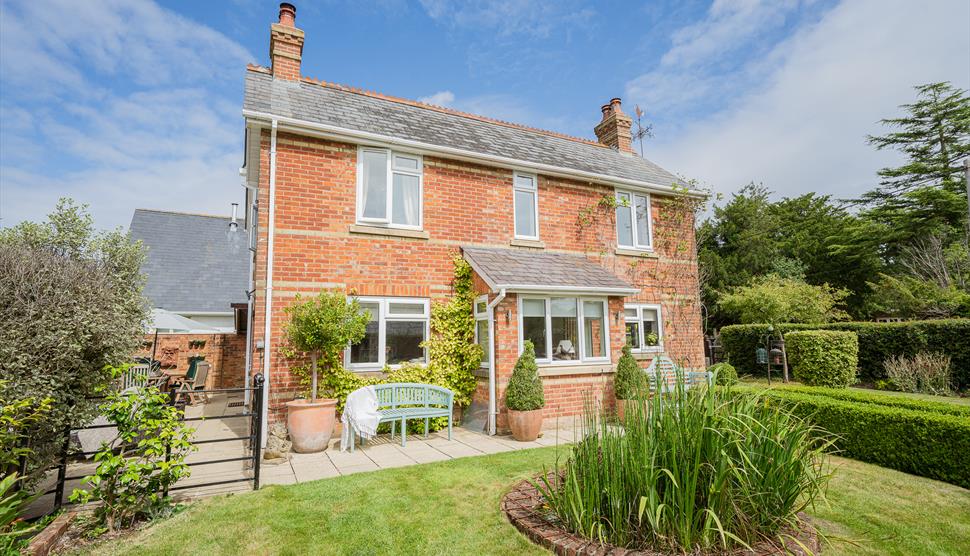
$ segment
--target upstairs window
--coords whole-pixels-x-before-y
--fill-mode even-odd
[[[535,175],[518,172],[514,172],[513,180],[514,190],[514,234],[516,238],[538,240],[538,225],[537,180]]]
[[[643,193],[636,193],[625,191],[616,191],[617,205],[616,209],[617,241],[619,246],[633,249],[650,250],[652,246],[652,221],[650,209],[650,195]]]
[[[357,219],[359,223],[411,229],[422,229],[422,184],[423,164],[420,156],[380,148],[360,147],[358,155],[358,189],[357,196],[358,202]]]

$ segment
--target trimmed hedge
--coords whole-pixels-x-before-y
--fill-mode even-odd
[[[786,410],[809,421],[835,436],[834,447],[839,455],[970,488],[970,465],[967,465],[966,454],[970,453],[970,418],[953,415],[866,403],[841,400],[824,396],[786,390],[768,390],[761,393],[766,403],[779,405]],[[739,393],[751,390],[743,388],[734,390]]]
[[[940,352],[951,356],[954,383],[959,389],[970,388],[970,319],[946,319],[944,320],[914,321],[896,323],[848,322],[821,324],[782,324],[776,326],[777,331],[784,333],[797,330],[844,330],[857,332],[859,345],[859,375],[862,380],[873,381],[886,377],[883,361],[894,355],[912,356],[920,352]],[[741,373],[762,375],[765,371],[764,366],[755,364],[755,352],[767,331],[768,325],[757,324],[753,325],[731,325],[723,327],[720,332],[725,355],[730,363]]]
[[[851,389],[816,387],[793,385],[778,385],[772,389],[830,398],[838,400],[863,403],[921,411],[926,411],[959,416],[970,418],[970,405],[964,405],[941,401],[924,400],[896,395],[865,391],[858,389]]]
[[[858,359],[858,340],[855,332],[826,330],[791,331],[785,335],[788,360],[795,378],[810,386],[823,386],[837,388],[844,388],[856,382]]]

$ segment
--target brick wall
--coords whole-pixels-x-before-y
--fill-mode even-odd
[[[170,369],[187,370],[191,357],[201,356],[212,365],[206,381],[206,389],[244,387],[246,338],[245,334],[226,333],[224,334],[159,334],[155,356],[161,363],[163,368]],[[142,348],[137,355],[148,358],[152,353],[152,344],[155,338],[154,333],[145,336]],[[199,342],[205,342],[200,347]]]
[[[352,232],[356,214],[356,145],[278,133],[272,338],[264,353],[254,353],[255,368],[265,355],[270,364],[270,409],[273,420],[285,415],[284,403],[299,393],[299,383],[279,351],[285,308],[297,294],[314,294],[324,288],[362,295],[444,298],[451,292],[452,257],[464,244],[509,248],[513,235],[512,171],[429,156],[424,156],[424,239],[380,236]],[[696,300],[697,282],[692,223],[681,217],[677,203],[656,195],[652,197],[656,257],[634,257],[615,253],[615,224],[611,213],[595,210],[600,197],[613,194],[612,187],[539,175],[538,184],[540,238],[548,250],[582,253],[642,289],[627,300],[662,304],[666,350],[692,367],[704,364],[699,307]],[[610,373],[545,378],[548,417],[581,413],[583,392],[612,399],[612,379]],[[265,322],[269,168],[269,132],[264,130],[260,149],[259,234],[255,270],[256,294],[253,332],[257,341],[263,338]],[[515,295],[511,295],[496,308],[496,363],[500,398],[519,351]],[[610,345],[614,364],[624,340],[623,299],[615,296],[609,303]],[[580,211],[590,207],[595,216],[585,228],[577,226]],[[479,278],[475,287],[484,293],[487,289]],[[505,311],[510,311],[511,320],[506,324]]]

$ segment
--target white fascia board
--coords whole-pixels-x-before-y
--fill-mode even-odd
[[[274,119],[278,121],[279,129],[292,131],[297,133],[356,143],[363,141],[370,145],[388,147],[401,147],[421,154],[444,155],[449,158],[501,167],[513,170],[530,170],[541,174],[572,179],[579,179],[614,187],[618,185],[646,192],[670,195],[684,195],[697,198],[707,198],[708,194],[649,182],[616,177],[590,172],[459,149],[420,142],[292,118],[288,118],[251,110],[243,110],[243,116],[247,119],[247,123],[258,123],[267,125]]]
[[[637,294],[641,291],[636,288],[625,288],[593,287],[589,288],[572,286],[553,286],[531,285],[499,284],[499,288],[504,289],[510,293],[551,294],[599,295],[618,296],[624,296]]]

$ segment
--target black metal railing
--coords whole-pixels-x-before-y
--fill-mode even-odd
[[[190,462],[186,464],[189,468],[240,461],[251,461],[253,476],[222,479],[200,483],[177,484],[162,491],[165,497],[172,491],[209,487],[251,481],[253,490],[259,490],[260,478],[263,397],[264,381],[262,374],[256,374],[253,378],[253,385],[249,387],[200,390],[191,391],[192,395],[251,393],[249,406],[241,413],[209,417],[185,417],[183,410],[180,421],[185,422],[248,418],[247,434],[242,436],[238,435],[191,441],[194,446],[228,442],[246,441],[249,453],[242,456]],[[67,475],[69,461],[73,458],[82,457],[86,459],[101,450],[70,452],[70,442],[72,433],[83,430],[115,428],[115,424],[103,424],[69,428],[64,429],[64,438],[56,469],[57,473],[54,487],[40,494],[41,496],[54,495],[53,506],[49,512],[57,511],[65,505],[64,495],[66,483],[72,481],[83,479],[88,475]],[[188,395],[188,391],[182,390],[173,387],[168,390],[169,403],[174,406],[178,404],[181,398]],[[26,459],[21,459],[21,473],[26,472]],[[169,461],[170,449],[166,448],[165,462]]]

